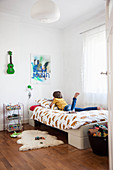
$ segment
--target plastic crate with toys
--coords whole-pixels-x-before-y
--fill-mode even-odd
[[[103,125],[95,124],[97,125],[94,125],[92,129],[91,127],[88,131],[89,141],[92,149],[95,154],[103,156],[107,156],[108,154],[108,128],[107,124]]]

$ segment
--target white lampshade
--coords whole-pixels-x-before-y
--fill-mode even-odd
[[[31,12],[31,14],[32,18],[33,18],[45,23],[51,23],[57,21],[60,17],[60,11],[56,4],[56,3],[51,0],[38,0],[33,6]]]

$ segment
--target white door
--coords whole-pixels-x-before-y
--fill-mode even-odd
[[[108,66],[108,73],[107,71],[108,75],[108,106],[109,114],[108,127],[108,131],[109,137],[108,135],[109,141],[109,169],[112,170],[113,170],[113,0],[107,0],[106,5],[106,22],[107,38],[107,50]]]

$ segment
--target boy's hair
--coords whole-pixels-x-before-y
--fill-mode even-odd
[[[53,93],[53,97],[58,98],[62,98],[62,95],[60,91],[56,91]]]

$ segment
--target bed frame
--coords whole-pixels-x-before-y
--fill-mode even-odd
[[[88,136],[88,129],[94,127],[92,126],[98,123],[93,123],[89,124],[82,126],[78,129],[73,129],[65,130],[61,130],[68,133],[68,144],[69,144],[79,149],[86,149],[90,147]],[[30,118],[32,114],[32,111],[29,110],[29,124],[34,127],[35,127],[35,121],[31,119]],[[106,122],[104,121],[102,122],[97,122],[100,124],[105,124]],[[55,129],[57,129],[56,127]]]

